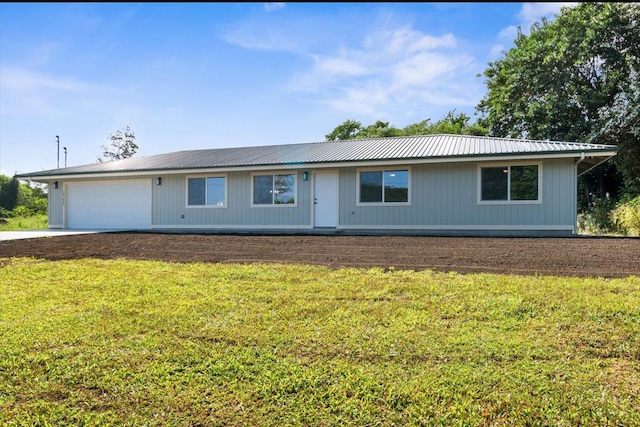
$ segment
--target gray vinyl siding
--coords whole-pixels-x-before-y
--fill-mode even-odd
[[[235,226],[242,227],[276,227],[280,228],[293,227],[310,227],[311,223],[310,181],[302,181],[302,171],[287,171],[287,173],[296,173],[296,206],[285,205],[252,207],[252,172],[234,172],[226,173],[227,179],[227,207],[187,207],[187,177],[192,176],[206,176],[197,174],[159,175],[162,179],[162,185],[153,185],[152,196],[152,226],[207,227],[213,228],[217,226],[227,228]],[[271,171],[264,171],[259,174],[271,174]],[[218,174],[209,174],[207,176],[215,176]],[[281,173],[276,171],[272,173]]]
[[[410,206],[358,206],[356,202],[357,167],[341,169],[340,180],[340,225],[349,228],[363,226],[368,228],[390,226],[439,227],[474,226],[480,227],[519,226],[529,227],[542,226],[575,226],[575,196],[576,188],[575,169],[572,158],[542,161],[542,204],[504,204],[484,205],[478,203],[478,163],[457,163],[415,165],[411,167],[411,187]]]
[[[48,184],[48,223],[49,227],[64,227],[64,221],[63,214],[64,206],[64,196],[62,183],[59,180],[59,185],[57,189],[54,188],[54,182],[50,181]]]
[[[339,168],[339,205],[338,228],[353,229],[398,229],[402,227],[409,229],[470,229],[522,227],[528,229],[551,227],[576,227],[576,168],[573,158],[542,160],[542,204],[511,204],[483,205],[478,203],[478,163],[474,162],[410,165],[410,204],[401,206],[357,206],[357,167]],[[286,171],[296,174],[296,206],[252,207],[252,171],[227,172],[227,207],[187,207],[187,177],[204,174],[162,174],[146,175],[152,181],[152,227],[203,228],[255,228],[259,229],[312,228],[312,179],[304,181],[302,172],[306,171],[312,176],[312,167]],[[64,219],[63,181],[59,181],[59,188],[54,190],[52,181],[49,187],[49,226],[62,226]],[[274,171],[260,171],[261,174],[279,173],[283,170],[274,169]],[[379,169],[399,169],[404,167],[396,165]],[[162,177],[161,185],[156,184],[156,177]],[[110,179],[132,179],[123,177]],[[81,181],[89,181],[89,176]],[[220,174],[205,174],[211,176]]]

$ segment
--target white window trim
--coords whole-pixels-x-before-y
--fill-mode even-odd
[[[273,171],[255,172],[251,174],[250,185],[251,189],[250,194],[250,204],[252,208],[293,208],[297,207],[298,203],[298,184],[299,182],[298,171],[284,170],[279,171]],[[254,204],[254,177],[257,176],[269,176],[282,175],[294,175],[294,204],[277,204],[273,203],[269,204]]]
[[[228,207],[228,174],[201,174],[197,175],[187,175],[185,179],[185,205],[186,209],[219,209]],[[207,197],[206,186],[206,178],[225,178],[224,199],[224,205],[207,205],[206,202]],[[189,205],[189,188],[188,181],[193,178],[205,178],[205,205]]]
[[[503,162],[477,163],[477,205],[520,205],[543,204],[543,163],[540,161],[524,161],[510,162],[507,161]],[[532,166],[534,165],[538,166],[538,200],[482,200],[482,176],[481,172],[482,168],[500,167],[525,166]],[[509,172],[509,178],[507,182],[507,197],[510,198],[510,189],[511,181]]]
[[[408,166],[395,167],[391,166],[389,167],[379,167],[357,168],[356,171],[356,206],[361,207],[370,207],[383,206],[387,207],[394,206],[411,206],[412,194],[412,168]],[[392,170],[401,171],[407,170],[408,174],[408,198],[407,202],[360,202],[360,172],[382,172],[383,176],[383,198],[384,196],[384,173]]]

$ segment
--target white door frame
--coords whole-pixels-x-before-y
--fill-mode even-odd
[[[313,172],[312,213],[312,221],[313,227],[337,227],[339,223],[339,170],[335,169],[328,170],[321,170]],[[330,224],[318,225],[316,220],[318,219],[316,212],[317,200],[316,189],[317,179],[317,175],[324,175],[333,175],[335,178],[335,188],[334,192],[335,202],[335,220]]]

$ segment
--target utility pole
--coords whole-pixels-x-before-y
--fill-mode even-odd
[[[66,169],[67,166],[67,148],[65,147],[63,147],[64,153],[64,160],[65,158],[64,165]]]
[[[59,136],[56,135],[57,141],[57,167],[59,170],[59,160],[60,156],[59,149],[60,148],[59,145],[60,145]]]

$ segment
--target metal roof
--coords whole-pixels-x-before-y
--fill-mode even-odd
[[[295,165],[313,165],[339,163],[460,158],[535,155],[569,154],[574,153],[577,158],[583,153],[595,156],[599,153],[607,158],[617,151],[617,146],[571,142],[543,141],[503,138],[462,135],[440,135],[394,137],[309,143],[181,151],[169,153],[49,170],[17,175],[18,178],[30,178],[85,174],[104,174],[120,172],[132,172],[186,170],[262,166]]]

